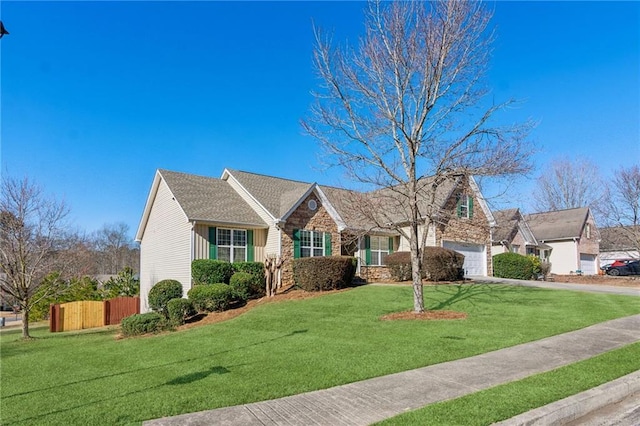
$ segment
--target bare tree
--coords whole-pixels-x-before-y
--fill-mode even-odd
[[[374,189],[387,188],[372,197],[362,197],[361,203],[371,202],[371,210],[385,213],[374,218],[376,227],[398,232],[410,242],[415,312],[424,311],[421,275],[422,257],[426,231],[438,217],[438,188],[465,175],[498,177],[519,174],[529,171],[529,147],[523,141],[532,126],[531,122],[506,126],[497,125],[493,120],[495,113],[514,104],[513,99],[496,105],[486,98],[489,91],[483,82],[488,63],[493,35],[488,26],[491,15],[479,1],[438,0],[429,3],[414,1],[370,2],[365,21],[365,34],[356,48],[334,48],[330,39],[316,30],[315,66],[322,83],[309,118],[302,122],[303,128],[326,148],[328,163],[342,168],[350,180]],[[403,223],[395,220],[398,211],[403,212]]]
[[[602,186],[597,165],[583,158],[568,159],[562,158],[550,163],[544,170],[537,181],[537,186],[533,194],[535,203],[533,207],[536,212],[553,211],[591,206],[596,213],[602,200]]]
[[[621,234],[635,249],[640,251],[640,166],[635,165],[627,168],[621,168],[614,173],[614,179],[610,189],[606,193],[607,202],[602,204],[606,205],[605,215],[605,224],[611,227],[618,227]]]
[[[53,271],[61,269],[58,255],[63,247],[61,243],[65,240],[66,218],[68,210],[64,203],[46,197],[41,188],[26,178],[20,180],[5,177],[2,181],[0,192],[0,271],[5,275],[0,282],[0,287],[4,295],[10,296],[21,308],[23,314],[22,338],[29,338],[29,312],[39,299],[51,296],[45,292],[36,293],[46,275]]]
[[[132,245],[133,241],[129,234],[129,226],[123,222],[106,224],[94,234],[93,238],[99,261],[100,274],[117,274],[126,267],[137,269],[137,251]]]

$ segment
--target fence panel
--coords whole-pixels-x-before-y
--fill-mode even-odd
[[[140,303],[139,297],[118,297],[104,301],[104,325],[110,325],[119,324],[123,318],[139,313]]]
[[[50,331],[54,332],[59,331],[64,331],[77,330],[89,328],[100,327],[104,325],[104,305],[102,301],[75,301],[61,304],[52,305],[50,309]]]

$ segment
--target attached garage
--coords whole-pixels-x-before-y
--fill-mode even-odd
[[[464,255],[465,257],[464,264],[465,276],[487,276],[486,249],[485,245],[459,242],[443,241],[443,247],[446,248],[451,249]]]
[[[596,255],[580,253],[580,269],[584,275],[593,275],[597,274],[597,257]]]

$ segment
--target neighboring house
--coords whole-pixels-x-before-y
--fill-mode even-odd
[[[492,237],[492,255],[508,252],[517,253],[523,255],[534,255],[539,257],[543,260],[548,259],[551,250],[550,246],[538,242],[521,212],[516,208],[498,211],[493,213],[496,224]]]
[[[600,229],[600,261],[601,265],[605,265],[610,264],[619,259],[640,259],[640,253],[631,236],[640,234],[640,229],[636,228],[628,227],[617,226]]]
[[[142,312],[148,311],[147,294],[153,285],[162,279],[176,279],[182,283],[185,295],[192,285],[191,264],[192,260],[209,258],[230,261],[264,261],[268,255],[283,258],[282,279],[285,285],[293,284],[292,259],[299,257],[349,255],[358,258],[358,275],[368,280],[388,279],[388,272],[384,264],[385,256],[397,250],[408,250],[408,243],[396,232],[366,224],[349,209],[345,200],[355,193],[342,189],[234,170],[225,169],[220,179],[162,170],[156,172],[136,236],[140,244],[140,284]],[[443,186],[437,197],[443,211],[450,211],[428,230],[427,244],[451,248],[466,254],[464,269],[468,275],[489,275],[491,270],[491,251],[490,228],[493,224],[493,218],[473,179],[460,177],[455,181]],[[398,217],[394,223],[403,224],[403,217]]]
[[[599,234],[592,214],[589,209],[585,207],[526,215],[525,218],[536,240],[551,247],[551,252],[548,259],[551,264],[551,273],[558,274],[564,274],[581,273],[587,275],[597,274],[599,267],[598,257],[599,253]]]

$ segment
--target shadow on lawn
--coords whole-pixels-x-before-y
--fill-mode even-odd
[[[439,310],[448,309],[458,303],[465,301],[474,306],[479,302],[492,301],[496,300],[502,302],[506,301],[507,297],[520,292],[520,294],[522,289],[512,286],[470,283],[472,284],[463,283],[461,284],[440,285],[425,287],[424,295],[426,303],[434,303],[426,309],[431,310]],[[437,297],[427,297],[430,294],[436,293]],[[509,298],[510,303],[513,298]]]
[[[305,334],[308,330],[295,330],[289,333],[276,337],[259,341],[246,345],[240,347],[227,349],[202,356],[167,363],[148,367],[128,370],[110,374],[106,374],[90,378],[63,383],[58,383],[54,386],[26,391],[4,396],[4,400],[15,397],[30,394],[41,392],[47,392],[61,387],[73,385],[135,373],[143,371],[163,368],[174,365],[202,360],[209,360],[214,356],[268,343],[300,334]],[[182,384],[201,379],[211,374],[224,374],[229,372],[225,367],[217,366],[203,372],[193,373],[171,380],[165,384]],[[189,376],[195,376],[190,378]]]

